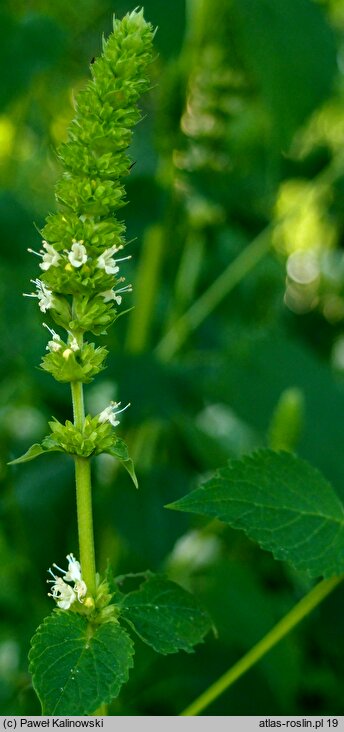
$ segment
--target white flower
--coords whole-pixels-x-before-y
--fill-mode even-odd
[[[59,261],[61,257],[59,253],[54,249],[55,248],[43,239],[42,245],[46,250],[42,257],[42,263],[39,264],[40,268],[45,271],[49,269],[52,266],[57,266]]]
[[[70,349],[74,352],[78,352],[76,351],[80,350],[76,337],[71,334],[70,333],[69,343]]]
[[[42,258],[42,263],[38,264],[42,270],[46,271],[52,266],[57,266],[61,256],[55,249],[51,244],[44,240],[42,241],[43,249],[37,252],[28,247],[28,251]],[[44,248],[46,250],[44,253]]]
[[[60,350],[63,344],[59,335],[45,323],[43,323],[43,326],[50,332],[52,336],[52,340],[48,341],[48,343],[45,349],[51,352],[56,352]]]
[[[87,252],[85,247],[82,241],[77,242],[73,242],[71,250],[68,254],[68,258],[73,267],[78,268],[82,266],[87,260]]]
[[[75,558],[72,553],[66,556],[68,563],[68,571],[66,572],[58,567],[54,564],[57,568],[65,574],[64,581],[78,581],[82,579],[81,572],[81,566],[79,562]]]
[[[132,291],[132,285],[128,285],[124,287],[117,290],[113,290],[111,289],[100,293],[100,294],[103,298],[105,303],[110,301],[113,300],[115,301],[117,305],[120,305],[122,301],[122,295],[119,293],[125,293],[123,292],[131,293]]]
[[[69,609],[73,602],[77,600],[82,604],[84,598],[87,593],[87,588],[86,584],[82,578],[80,563],[75,558],[73,554],[67,555],[68,565],[68,571],[64,570],[54,563],[53,566],[57,569],[64,575],[63,579],[55,574],[50,567],[48,571],[52,576],[53,580],[47,580],[47,582],[52,584],[52,592],[47,594],[56,600],[59,608],[64,609]],[[66,582],[74,583],[73,588]]]
[[[98,416],[98,422],[101,423],[110,422],[115,428],[120,422],[116,419],[116,415],[126,410],[130,406],[130,402],[123,408],[119,410],[117,408],[120,406],[121,402],[111,402],[109,406],[104,409]]]
[[[74,590],[77,595],[77,599],[81,604],[83,602],[82,598],[86,595],[87,591],[87,587],[85,582],[82,580],[77,580],[74,585]]]
[[[115,259],[111,256],[116,253],[124,247],[121,246],[119,247],[113,246],[111,248],[105,249],[103,253],[98,257],[97,262],[97,268],[104,269],[107,274],[117,274],[119,270],[117,263],[131,258],[131,256],[124,257],[119,259]]]
[[[56,337],[55,335],[52,340],[48,341],[48,343],[45,349],[51,352],[56,352],[60,350],[62,346],[61,345],[59,336],[56,333]]]
[[[47,594],[55,599],[59,608],[66,610],[70,608],[70,607],[76,599],[76,594],[73,588],[68,585],[61,577],[55,576],[51,571],[51,573],[54,578],[55,579],[47,581],[52,583],[52,592]]]
[[[39,302],[39,306],[40,310],[44,313],[53,306],[54,300],[52,291],[48,289],[44,283],[41,280],[38,279],[34,280],[29,280],[36,285],[37,289],[37,293],[24,293],[24,296],[31,297],[37,297]]]

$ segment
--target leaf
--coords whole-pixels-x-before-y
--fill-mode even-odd
[[[117,438],[116,442],[111,447],[106,450],[107,453],[116,458],[120,461],[129,474],[136,488],[138,488],[138,483],[136,475],[135,470],[134,464],[128,453],[128,448],[125,442],[121,438]]]
[[[174,653],[181,649],[191,653],[194,645],[200,642],[211,627],[211,622],[207,613],[197,603],[193,596],[178,585],[166,579],[152,575],[138,590],[126,595],[122,602],[122,614],[143,641],[154,648],[158,653],[165,654]]]
[[[126,461],[121,461],[123,466],[127,471],[131,478],[137,490],[138,488],[138,482],[133,461],[130,458]]]
[[[307,571],[311,577],[340,575],[344,570],[344,508],[331,486],[317,470],[304,461],[288,453],[276,453],[266,448],[240,460],[230,462],[228,467],[218,471],[212,479],[202,486],[168,507],[182,511],[187,511],[217,518],[236,528],[242,529],[263,548],[271,551],[276,559],[288,561],[298,569]]]
[[[12,465],[26,462],[30,461],[43,454],[50,453],[50,452],[63,451],[57,447],[47,448],[49,449],[43,448],[41,444],[36,443],[31,446],[27,452],[18,458],[14,460],[9,462],[8,465]]]
[[[123,683],[127,681],[129,670],[132,666],[133,644],[125,630],[117,622],[109,622],[102,625],[92,627],[85,617],[70,612],[55,610],[38,629],[33,638],[29,658],[34,687],[42,705],[42,715],[84,715],[91,714],[103,703],[107,703],[117,696]]]
[[[108,452],[114,457],[115,457],[121,461],[125,461],[129,459],[128,448],[124,440],[120,438],[116,438],[116,440],[111,447]]]

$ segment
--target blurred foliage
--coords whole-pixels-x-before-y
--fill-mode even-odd
[[[196,517],[169,512],[162,507],[188,492],[228,459],[267,444],[289,446],[322,470],[343,496],[344,324],[344,160],[344,5],[342,0],[178,0],[172,3],[145,0],[145,15],[158,29],[151,91],[144,103],[144,119],[136,131],[131,154],[135,164],[126,182],[129,202],[123,212],[134,257],[127,272],[134,285],[134,309],[103,339],[110,351],[107,371],[85,391],[89,410],[100,411],[110,398],[133,403],[121,422],[137,468],[140,490],[134,491],[126,474],[108,455],[94,460],[94,499],[98,568],[104,570],[108,557],[116,573],[160,570],[195,592],[212,614],[217,633],[191,655],[180,654],[166,659],[138,644],[136,670],[110,714],[176,715],[257,641],[309,588],[309,580],[259,550],[240,533]],[[47,343],[37,306],[21,297],[35,271],[26,247],[39,248],[38,229],[53,206],[53,186],[59,171],[54,152],[73,113],[73,92],[86,82],[87,68],[111,26],[111,16],[133,9],[128,0],[87,0],[81,5],[66,2],[3,0],[0,17],[0,55],[3,71],[0,89],[0,285],[2,358],[0,364],[1,457],[0,544],[0,714],[39,714],[27,669],[28,641],[50,607],[45,582],[47,567],[77,548],[72,464],[58,455],[43,457],[40,463],[8,468],[6,463],[43,438],[51,414],[63,421],[72,416],[69,390],[37,368]],[[210,715],[344,714],[342,650],[339,643],[344,594],[343,587],[208,710]],[[232,280],[233,263],[246,252],[243,273]],[[257,256],[251,257],[251,245],[261,235],[265,243]],[[228,273],[228,288],[216,289],[219,278]],[[183,335],[166,348],[166,333]],[[211,285],[219,297],[203,299]]]

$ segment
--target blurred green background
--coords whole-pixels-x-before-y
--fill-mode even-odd
[[[150,569],[164,572],[194,592],[210,611],[217,632],[192,654],[160,657],[139,642],[131,680],[109,710],[114,715],[176,715],[257,641],[310,587],[309,580],[255,547],[239,532],[162,508],[195,486],[229,459],[263,445],[294,450],[320,468],[344,497],[344,0],[145,0],[145,17],[158,27],[150,93],[143,100],[143,120],[137,128],[131,152],[135,164],[126,182],[129,202],[123,211],[133,257],[125,273],[134,286],[134,308],[102,340],[110,349],[107,369],[86,392],[88,410],[98,412],[112,399],[133,403],[122,419],[119,432],[127,440],[136,464],[141,489],[136,493],[125,473],[106,455],[94,460],[94,507],[98,567],[103,572],[108,557],[116,574]],[[0,301],[1,305],[0,462],[0,714],[39,714],[27,669],[29,639],[53,603],[47,598],[46,571],[53,561],[64,566],[67,552],[78,554],[72,462],[57,455],[10,469],[7,463],[45,435],[49,417],[71,418],[70,391],[37,368],[47,340],[36,302],[21,298],[39,269],[26,247],[40,248],[38,229],[54,206],[53,187],[60,170],[54,153],[73,114],[73,94],[85,84],[91,59],[100,52],[102,35],[110,32],[113,12],[120,16],[135,7],[126,0],[55,0],[2,0],[0,11]],[[339,588],[319,609],[205,713],[217,715],[343,714],[343,589]]]

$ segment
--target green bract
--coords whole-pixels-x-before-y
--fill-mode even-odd
[[[61,349],[53,351],[44,356],[41,363],[41,367],[52,375],[57,381],[64,382],[80,381],[84,383],[90,383],[95,375],[104,368],[103,363],[108,352],[104,347],[95,348],[95,344],[85,343],[79,351],[75,352],[66,344],[61,341]]]

